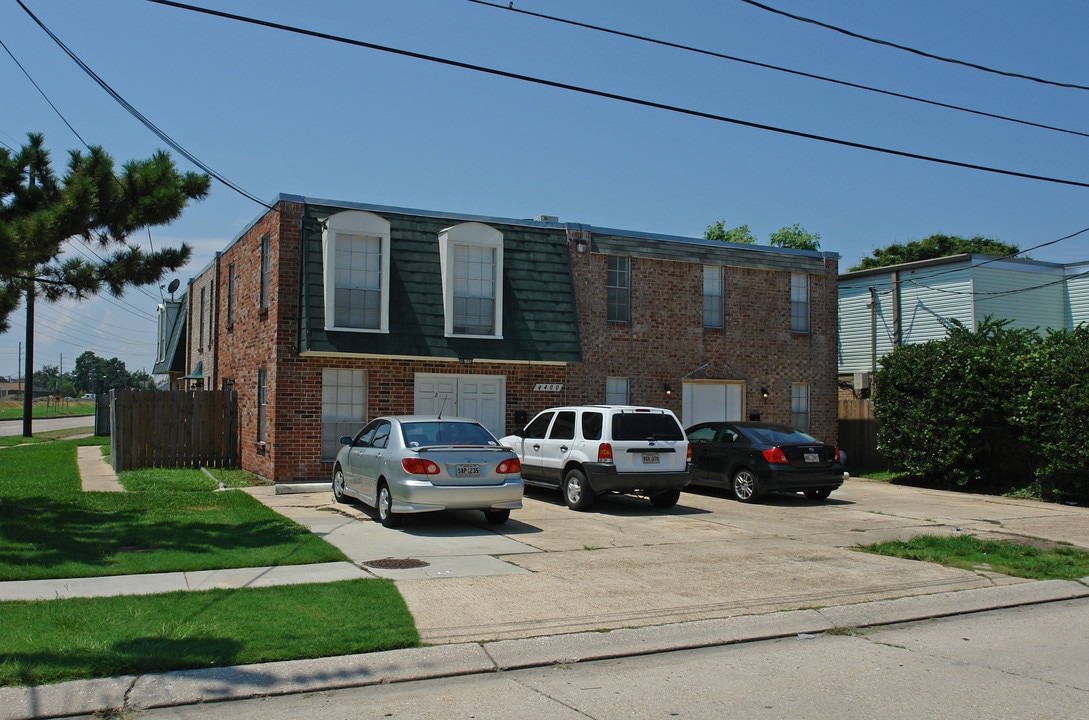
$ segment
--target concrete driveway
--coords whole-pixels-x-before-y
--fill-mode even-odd
[[[384,529],[366,507],[334,504],[331,492],[275,495],[270,488],[254,488],[252,494],[341,548],[357,564],[376,575],[394,579],[411,610],[424,643],[474,642],[652,625],[829,606],[1026,582],[980,569],[968,571],[858,552],[856,546],[888,539],[906,539],[921,533],[966,533],[1004,539],[1032,538],[1068,542],[1089,550],[1089,512],[1087,508],[911,488],[853,479],[824,503],[813,503],[800,496],[773,496],[755,505],[740,504],[715,491],[684,492],[677,507],[659,511],[644,499],[616,496],[602,499],[591,513],[568,511],[557,494],[529,489],[523,506],[504,526],[489,526],[478,511],[413,516],[400,529]]]

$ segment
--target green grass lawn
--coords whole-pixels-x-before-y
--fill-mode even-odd
[[[392,580],[366,579],[323,584],[168,593],[146,596],[65,599],[31,602],[0,602],[0,685],[39,685],[69,680],[353,654],[417,646],[419,640],[411,617]]]
[[[1042,547],[1011,542],[982,540],[972,535],[940,536],[919,535],[908,541],[890,541],[860,547],[867,552],[915,560],[927,561],[968,570],[984,569],[1002,574],[1033,579],[1060,579],[1075,580],[1089,576],[1089,552],[1058,544],[1047,543]]]
[[[335,583],[135,596],[0,603],[0,685],[34,685],[76,679],[358,653],[419,645],[414,623],[393,583],[380,578]],[[120,474],[125,493],[82,493],[76,461],[76,445],[103,445],[103,437],[0,447],[0,581],[265,566],[346,560],[342,552],[240,490],[217,491],[220,484],[198,470],[143,470]],[[250,484],[248,472],[215,470],[216,477],[229,487]]]
[[[342,552],[243,492],[213,492],[219,485],[199,471],[187,470],[123,472],[121,479],[133,493],[82,493],[75,458],[77,444],[102,444],[101,437],[77,441],[59,441],[0,449],[0,580],[76,577],[298,564],[345,560]]]
[[[95,400],[75,400],[73,401],[62,401],[59,405],[55,403],[36,402],[32,407],[32,418],[46,418],[80,416],[93,416],[95,411]],[[0,404],[0,420],[17,419],[23,417],[23,410],[22,401],[2,400]]]

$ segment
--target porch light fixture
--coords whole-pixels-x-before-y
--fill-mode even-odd
[[[767,399],[769,396],[769,392],[767,388],[765,387],[761,387],[760,392],[761,395],[763,399]]]
[[[671,395],[672,391],[670,384],[667,383],[663,385],[663,389],[666,395]]]

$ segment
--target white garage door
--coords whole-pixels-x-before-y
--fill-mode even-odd
[[[699,422],[727,420],[738,421],[742,419],[743,384],[728,382],[685,382],[683,386],[682,401],[682,422],[686,428]]]
[[[455,415],[476,419],[498,437],[505,435],[505,376],[416,374],[414,386],[414,411],[418,414],[431,414]]]

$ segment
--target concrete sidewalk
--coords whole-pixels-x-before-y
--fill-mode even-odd
[[[334,503],[330,492],[276,495],[272,487],[251,488],[246,492],[340,548],[351,563],[112,578],[0,583],[0,599],[59,597],[312,582],[378,575],[394,579],[428,647],[364,655],[73,682],[33,688],[0,688],[0,718],[56,717],[113,708],[145,708],[337,688],[609,658],[885,624],[1089,596],[1088,582],[1023,580],[993,573],[986,566],[969,571],[857,552],[857,545],[893,538],[965,532],[987,538],[1069,543],[1089,550],[1089,509],[927,490],[851,480],[825,504],[788,496],[746,506],[712,493],[684,493],[678,507],[663,512],[636,498],[606,498],[593,513],[571,513],[554,495],[531,492],[506,526],[490,527],[480,513],[447,513],[410,518],[400,530],[384,529],[367,507]]]
[[[461,643],[349,656],[66,682],[48,686],[0,688],[0,718],[9,720],[87,715],[112,709],[136,710],[393,683],[649,654],[826,632],[839,628],[863,628],[1038,603],[1089,597],[1089,587],[1079,582],[1044,581],[836,607],[788,611],[666,625],[478,643]]]

